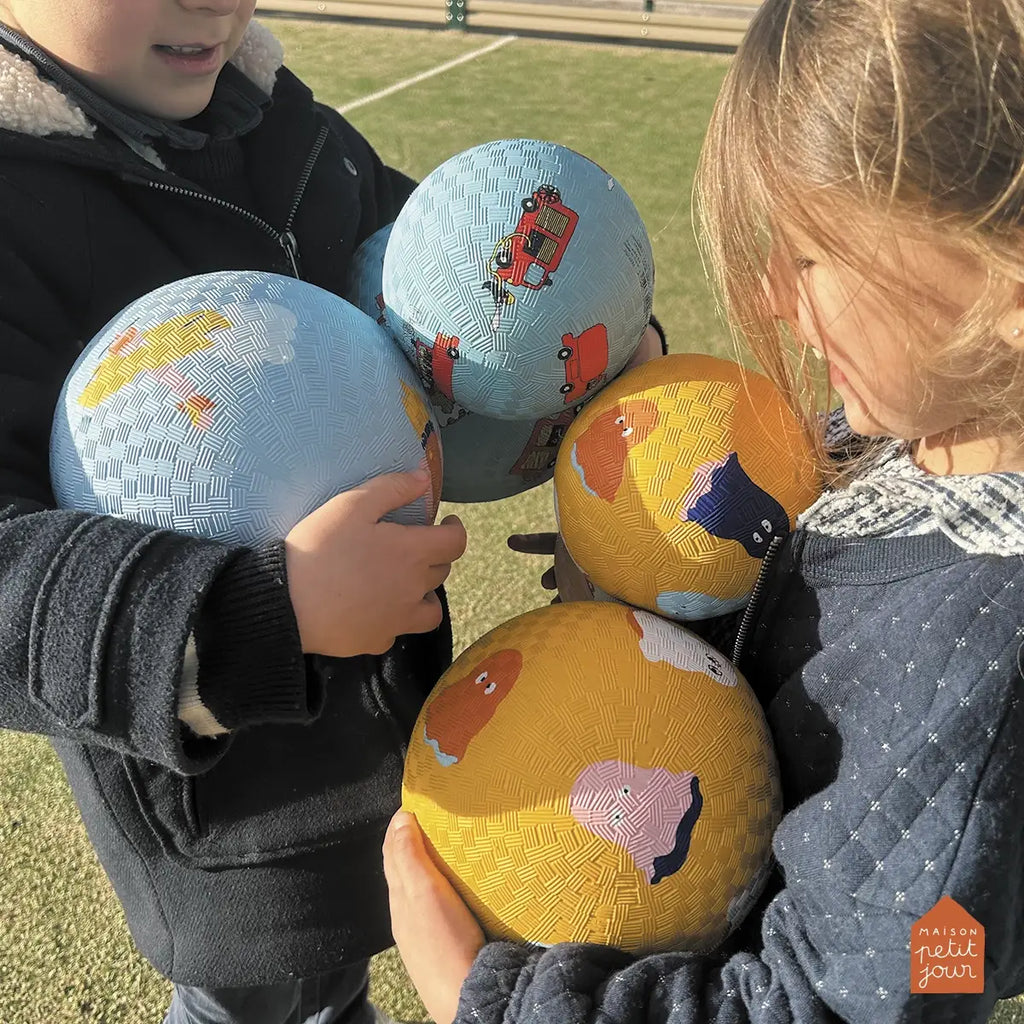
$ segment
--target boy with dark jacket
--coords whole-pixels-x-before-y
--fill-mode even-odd
[[[423,699],[450,660],[451,632],[440,586],[466,542],[458,520],[425,529],[378,522],[382,515],[422,494],[429,482],[419,474],[388,475],[330,501],[297,525],[284,541],[251,550],[53,507],[47,456],[52,410],[67,370],[93,334],[130,301],[171,280],[226,268],[287,273],[339,293],[356,244],[395,217],[413,182],[386,167],[358,133],[283,67],[277,40],[251,19],[255,0],[0,0],[0,725],[52,736],[101,861],[122,903],[138,949],[176,985],[168,1021],[273,1023],[374,1019],[365,991],[367,958],[391,943],[379,846],[398,794],[407,737]]]

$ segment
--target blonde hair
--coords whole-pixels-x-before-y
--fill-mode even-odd
[[[985,407],[1018,418],[1024,406],[1024,361],[994,334],[994,323],[1014,305],[1024,263],[1024,0],[764,0],[731,66],[713,113],[698,167],[695,197],[704,254],[731,327],[811,426],[823,399],[804,360],[793,360],[791,340],[775,320],[761,286],[770,246],[786,245],[782,224],[870,278],[877,233],[858,230],[858,214],[869,214],[896,233],[941,243],[974,258],[988,273],[988,288],[950,336],[917,353],[934,374],[955,377]],[[913,299],[913,282],[901,284],[903,298]]]

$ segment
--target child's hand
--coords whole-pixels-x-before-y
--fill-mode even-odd
[[[383,653],[392,646],[398,634],[428,632],[439,625],[443,613],[435,590],[449,576],[452,562],[463,554],[466,544],[466,531],[457,517],[449,516],[440,525],[420,526],[381,522],[382,516],[415,500],[427,490],[431,480],[425,471],[379,476],[326,502],[298,523],[285,538],[288,585],[304,652],[339,657]]]
[[[459,895],[430,859],[426,849],[423,835],[413,814],[399,811],[391,821],[383,846],[384,868],[389,891],[392,933],[408,973],[429,1014],[437,1024],[450,1024],[456,1015],[460,990],[479,951],[485,943],[483,932]]]
[[[519,552],[554,556],[554,564],[544,572],[541,579],[543,589],[559,591],[550,603],[587,600],[593,599],[593,590],[587,577],[579,568],[568,553],[560,534],[554,533],[511,535],[507,541],[509,548]]]

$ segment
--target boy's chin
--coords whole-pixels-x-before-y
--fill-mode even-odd
[[[197,82],[185,89],[180,88],[161,91],[153,88],[133,90],[123,89],[118,92],[106,91],[107,96],[123,106],[145,115],[167,121],[185,121],[200,114],[210,104],[216,80],[201,83]]]
[[[208,106],[212,97],[212,93],[190,102],[183,101],[171,102],[157,102],[141,105],[137,109],[144,113],[162,120],[178,122],[188,120],[200,114]]]
[[[122,107],[144,115],[168,121],[184,121],[196,116],[209,106],[215,88],[217,76],[213,75],[189,82],[171,81],[161,83],[157,75],[147,82],[132,81],[110,82],[97,76],[82,74],[86,81],[97,92]]]

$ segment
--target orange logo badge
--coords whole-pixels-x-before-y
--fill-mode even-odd
[[[934,907],[915,922],[911,931],[910,989],[912,993],[928,994],[945,993],[981,993],[984,989],[984,927],[950,896],[943,896]]]

